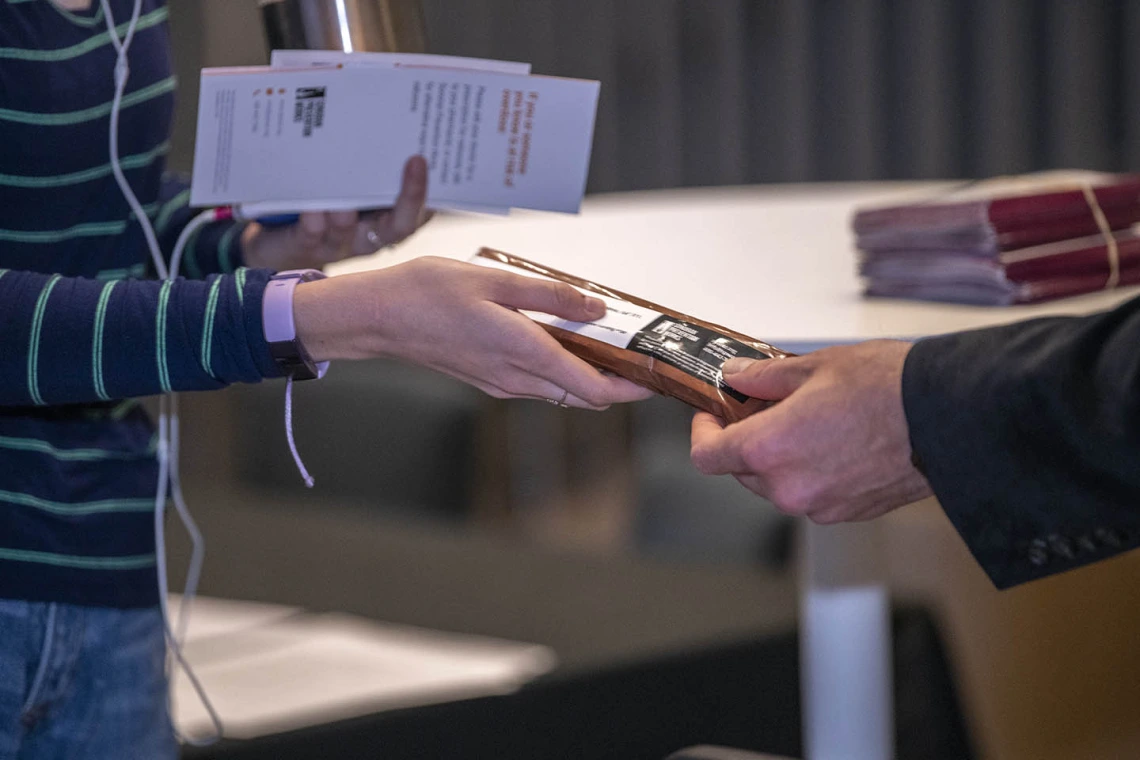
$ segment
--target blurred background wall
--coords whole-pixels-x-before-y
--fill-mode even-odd
[[[767,626],[759,577],[786,568],[788,533],[780,516],[730,481],[696,477],[687,463],[687,411],[665,400],[598,415],[575,415],[569,423],[548,405],[497,403],[447,379],[381,361],[337,368],[326,381],[297,388],[297,437],[320,486],[302,494],[281,434],[281,388],[276,384],[194,396],[187,401],[189,488],[221,546],[207,562],[206,589],[214,593],[347,608],[445,628],[560,640],[572,651],[575,624],[550,612],[573,587],[575,561],[606,564],[630,596],[607,633],[589,636],[596,651],[621,650],[620,639],[664,647],[672,635],[724,636]],[[532,61],[535,72],[600,79],[603,85],[590,180],[591,192],[745,183],[978,177],[1060,167],[1129,170],[1140,163],[1140,3],[1104,0],[424,0],[431,52]],[[985,758],[1132,758],[1140,740],[1140,558],[1128,557],[1010,592],[995,593],[933,503],[900,512],[889,521],[894,589],[932,606],[943,618],[969,720]],[[191,160],[198,67],[267,62],[255,0],[170,0],[181,91],[173,164],[185,169]],[[313,572],[304,563],[307,542],[322,535],[327,534],[385,535],[369,562],[381,585],[352,583],[363,559]],[[555,547],[540,565],[561,567],[556,594],[540,584],[533,554]],[[517,552],[530,558],[515,571],[503,557]]]
[[[537,73],[600,79],[603,83],[590,184],[593,192],[679,186],[784,181],[973,177],[1064,166],[1114,170],[1136,165],[1140,155],[1140,52],[1132,42],[1140,30],[1140,5],[1124,0],[602,0],[423,0],[430,48],[441,53],[531,61]],[[251,63],[267,61],[254,0],[173,0],[180,45],[183,62]],[[182,82],[187,115],[192,109],[193,78],[187,65]],[[179,145],[183,162],[189,155],[188,136]]]

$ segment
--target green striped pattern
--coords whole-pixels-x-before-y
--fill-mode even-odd
[[[104,31],[76,44],[68,47],[51,50],[12,48],[0,48],[0,60],[7,59],[48,62],[55,62],[73,59],[111,43],[108,31]],[[167,9],[163,6],[140,17],[136,26],[136,33],[158,25],[167,19]],[[116,28],[117,35],[121,38],[125,35],[129,27],[129,21],[119,24]]]
[[[131,278],[140,278],[145,274],[146,268],[146,264],[141,262],[128,267],[113,269],[101,270],[95,274],[95,280],[108,281],[121,280]]]
[[[222,273],[231,273],[233,270],[232,257],[233,241],[239,231],[243,230],[243,226],[239,224],[232,224],[223,234],[218,243],[218,256],[219,268]]]
[[[93,383],[98,397],[105,401],[110,400],[104,385],[103,374],[103,338],[107,307],[111,294],[117,283],[112,281],[108,283],[103,287],[97,304],[93,337],[92,360]]]
[[[0,548],[0,560],[29,562],[81,569],[123,570],[140,569],[153,566],[156,560],[154,554],[113,557],[94,557],[60,554],[27,550]]]
[[[239,301],[239,304],[244,305],[244,291],[246,279],[246,273],[247,269],[244,267],[239,267],[235,274],[235,284]]]
[[[54,514],[67,515],[84,515],[129,512],[146,512],[154,509],[155,503],[153,498],[111,499],[85,502],[65,503],[48,500],[22,493],[0,490],[0,502],[30,507]]]
[[[75,111],[56,113],[42,113],[0,108],[0,120],[42,126],[51,126],[72,125],[101,118],[111,113],[112,102],[108,101],[98,105]],[[172,76],[166,79],[134,91],[124,96],[121,101],[121,108],[127,108],[150,100],[175,90],[176,86],[176,78]]]
[[[125,399],[121,401],[108,413],[108,417],[115,421],[120,421],[126,417],[130,412],[142,404],[136,399]],[[152,438],[150,445],[150,451],[156,450],[156,440]]]
[[[166,348],[167,316],[169,297],[172,282],[168,280],[163,282],[160,289],[158,307],[156,318],[156,355],[160,388],[168,394],[172,390],[170,382]]]
[[[37,301],[34,312],[29,348],[29,354],[27,372],[27,381],[30,395],[34,404],[41,405],[45,403],[38,390],[38,354],[44,316],[48,299],[52,291],[61,278],[61,275],[53,275],[45,285]]]
[[[97,8],[96,13],[91,16],[83,16],[62,7],[53,1],[51,4],[56,11],[66,19],[79,26],[90,27],[104,23],[104,14],[101,2]],[[98,0],[93,0],[93,2],[98,2]]]
[[[112,174],[112,165],[108,163],[68,174],[37,176],[0,174],[0,184],[11,187],[40,189],[66,186],[98,179]],[[165,141],[151,150],[121,158],[120,165],[124,171],[145,167],[170,151],[170,141]]]
[[[44,454],[60,461],[74,461],[81,462],[142,459],[153,456],[156,445],[156,439],[152,439],[151,443],[144,452],[129,452],[90,448],[82,448],[62,449],[54,446],[51,442],[33,438],[6,436],[0,436],[0,449],[30,452]]]
[[[129,223],[135,219],[133,211],[128,220],[83,223],[59,230],[16,230],[0,229],[0,241],[34,244],[53,244],[76,238],[83,237],[118,236],[125,232]],[[152,216],[159,206],[156,202],[143,207],[148,217]]]
[[[190,190],[187,189],[182,191],[169,200],[163,205],[156,218],[154,227],[157,235],[162,235],[166,230],[170,223],[173,214],[180,209],[189,206]]]
[[[212,369],[212,342],[217,306],[222,278],[216,277],[213,282],[210,289],[207,302],[201,344],[201,364],[207,374],[216,379]]]
[[[180,263],[180,268],[185,271],[185,276],[190,279],[200,279],[202,276],[201,270],[197,262],[196,249],[200,233],[203,228],[199,227],[191,233],[186,243]]]

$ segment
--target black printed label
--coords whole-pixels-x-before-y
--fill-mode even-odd
[[[315,129],[319,129],[323,124],[326,95],[326,87],[298,87],[296,91],[294,105],[293,122],[302,124],[302,137],[310,137]]]
[[[658,359],[709,385],[716,387],[724,393],[740,402],[746,401],[749,397],[724,384],[721,373],[721,366],[728,360],[737,357],[767,360],[770,356],[741,342],[711,330],[666,316],[661,316],[637,333],[629,345],[629,349]]]

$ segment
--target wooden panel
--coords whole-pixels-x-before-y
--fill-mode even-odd
[[[1140,741],[1140,647],[1136,645],[1140,623],[1140,551],[1005,591],[997,591],[970,555],[936,503],[930,500],[888,516],[885,528],[893,589],[904,594],[915,593],[931,601],[939,612],[970,726],[983,757],[989,760],[1070,760],[1074,758],[1105,760],[1132,760]]]

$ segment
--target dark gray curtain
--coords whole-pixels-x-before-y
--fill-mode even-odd
[[[433,52],[530,60],[536,72],[601,79],[603,88],[591,177],[591,191],[753,182],[986,176],[1062,166],[1120,170],[1136,166],[1140,157],[1140,56],[1140,3],[1104,0],[423,0]]]

